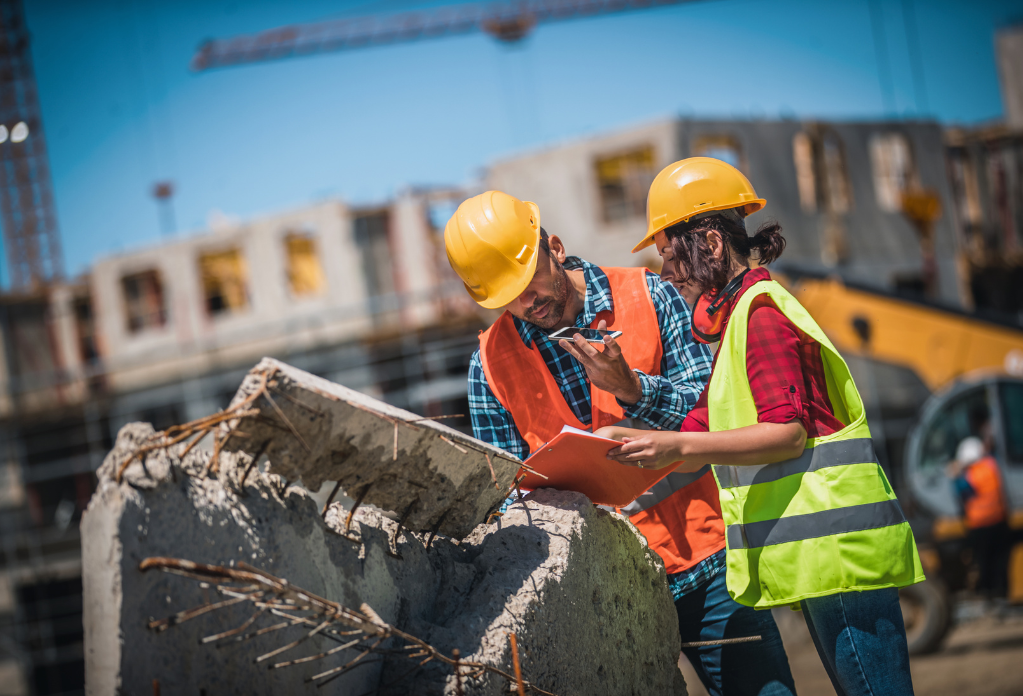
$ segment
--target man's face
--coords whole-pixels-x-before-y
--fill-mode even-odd
[[[550,237],[549,242],[551,253],[545,253],[542,247],[538,253],[536,270],[530,284],[518,297],[505,307],[513,316],[547,330],[555,328],[560,324],[568,302],[570,289],[567,274],[562,265],[564,258],[564,249],[557,237]]]

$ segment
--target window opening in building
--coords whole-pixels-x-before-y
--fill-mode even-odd
[[[371,298],[396,292],[393,268],[393,257],[389,236],[389,212],[384,210],[356,216],[353,223],[355,243],[360,252],[367,293]]]
[[[737,139],[728,135],[712,134],[699,136],[693,140],[692,151],[693,156],[709,157],[721,160],[745,172],[745,164],[741,147]]]
[[[817,204],[816,169],[814,163],[813,146],[809,135],[804,132],[798,132],[793,139],[793,156],[796,169],[797,181],[801,207],[804,212],[809,213],[817,212]]]
[[[247,270],[244,258],[240,250],[236,248],[202,254],[199,258],[200,275],[206,309],[210,317],[244,310],[248,305],[249,300],[247,286]]]
[[[902,210],[902,196],[905,191],[919,187],[909,143],[906,137],[900,133],[873,134],[870,141],[870,152],[875,193],[878,205],[884,212],[898,212]]]
[[[849,181],[844,146],[836,133],[813,125],[808,131],[797,133],[793,138],[793,156],[796,169],[797,183],[802,211],[811,214],[818,211],[841,214],[848,213],[852,207],[852,193]]]
[[[294,296],[310,296],[322,294],[326,286],[324,274],[317,253],[315,240],[312,235],[292,232],[285,236],[285,246],[287,254],[287,270],[290,289]]]
[[[99,362],[99,350],[92,307],[91,297],[77,297],[73,303],[73,308],[80,355],[83,362],[89,365]]]
[[[828,132],[822,139],[822,153],[824,176],[824,190],[827,200],[827,208],[830,212],[839,213],[847,213],[851,208],[851,192],[845,162],[845,156],[843,147],[837,135]]]
[[[653,146],[648,145],[628,152],[605,157],[598,157],[594,164],[599,190],[603,220],[610,222],[645,216],[646,200],[649,187],[656,175],[654,150]]]
[[[121,281],[125,304],[127,325],[130,333],[137,333],[147,329],[159,328],[165,326],[167,317],[163,288],[159,272],[154,269],[123,276]]]

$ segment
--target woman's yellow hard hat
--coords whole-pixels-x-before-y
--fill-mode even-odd
[[[635,253],[653,244],[653,237],[660,231],[680,222],[687,222],[694,216],[705,213],[733,208],[744,207],[744,215],[749,215],[762,209],[767,204],[764,199],[759,198],[747,178],[737,169],[724,161],[707,157],[693,157],[678,161],[664,168],[652,182],[647,199],[647,234],[633,249]]]
[[[471,297],[480,305],[487,308],[497,308],[508,304],[521,294],[532,280],[536,267],[540,236],[540,214],[536,203],[521,201],[500,191],[488,191],[463,201],[446,225],[444,235],[446,252],[451,267],[462,281]]]

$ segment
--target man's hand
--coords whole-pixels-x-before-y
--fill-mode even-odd
[[[571,340],[561,339],[558,344],[582,364],[592,385],[610,393],[626,404],[636,404],[642,396],[642,388],[639,378],[631,369],[622,354],[621,349],[611,335],[604,335],[603,339],[605,346],[603,351],[598,350],[577,333]],[[607,331],[606,321],[600,320],[597,329],[603,332]]]

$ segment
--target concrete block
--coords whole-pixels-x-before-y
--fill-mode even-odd
[[[402,694],[452,696],[456,693],[452,671],[432,664],[410,674],[411,661],[391,656],[368,663],[320,689],[304,680],[313,674],[346,663],[358,653],[347,651],[316,662],[270,671],[253,659],[300,636],[294,628],[226,646],[200,645],[200,638],[240,626],[253,612],[245,604],[224,608],[155,634],[147,621],[203,604],[215,595],[188,578],[137,569],[141,560],[155,555],[230,566],[243,560],[324,597],[354,608],[366,602],[387,622],[427,640],[447,653],[457,647],[464,657],[512,671],[507,633],[518,634],[524,677],[558,696],[686,694],[678,667],[679,639],[676,617],[661,562],[626,518],[597,509],[581,494],[541,490],[514,504],[498,522],[477,528],[462,541],[438,536],[427,550],[426,535],[404,531],[377,510],[360,506],[349,531],[355,542],[338,535],[348,511],[335,502],[324,521],[307,491],[275,475],[253,470],[242,491],[235,486],[237,471],[249,463],[245,455],[224,454],[219,478],[201,476],[211,454],[197,450],[180,459],[183,445],[150,454],[145,466],[132,463],[120,485],[113,478],[121,463],[154,431],[146,424],[126,425],[99,472],[99,486],[82,520],[87,694],[151,694],[154,678],[165,693],[250,694]],[[507,682],[490,675],[465,683],[465,694],[507,694]],[[335,644],[316,637],[285,655],[288,659],[321,652]]]
[[[231,404],[239,404],[260,388],[266,379],[271,402],[262,396],[251,403],[261,411],[258,417],[245,419],[237,428],[242,434],[231,438],[225,449],[255,454],[265,443],[271,471],[290,481],[301,480],[307,489],[318,491],[324,481],[339,481],[346,495],[395,513],[411,531],[436,531],[459,539],[467,535],[500,505],[513,481],[520,461],[502,450],[465,435],[439,422],[431,421],[266,357],[247,376]]]

